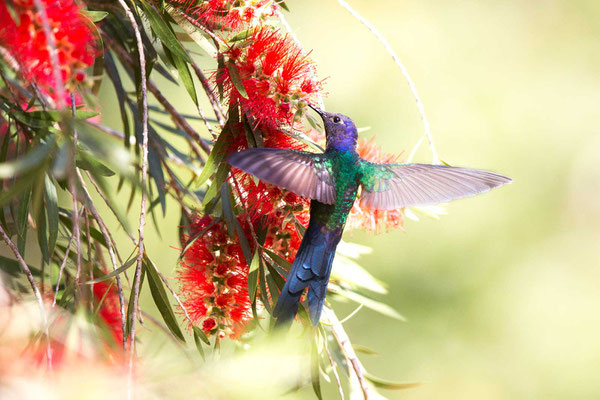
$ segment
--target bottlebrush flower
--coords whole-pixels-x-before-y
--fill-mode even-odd
[[[194,324],[199,326],[209,335],[229,336],[235,338],[242,334],[247,323],[251,318],[251,304],[248,292],[248,267],[243,255],[241,245],[228,237],[226,225],[222,222],[217,222],[212,216],[205,216],[194,220],[191,226],[189,240],[198,234],[202,233],[187,250],[180,265],[177,275],[180,285],[180,289],[183,302]]]
[[[267,26],[257,30],[245,41],[235,45],[225,52],[227,66],[219,70],[216,75],[217,82],[222,85],[229,98],[230,104],[240,104],[243,110],[256,119],[256,123],[271,128],[292,124],[300,119],[304,112],[307,104],[321,90],[321,83],[317,78],[315,64],[303,50],[288,36]],[[242,84],[247,96],[243,96],[238,89]]]
[[[206,26],[211,29],[228,30],[235,30],[241,27],[255,27],[274,15],[277,9],[277,2],[270,0],[210,0],[206,1],[192,0],[171,0],[172,3],[179,4],[179,6],[187,15],[196,19],[198,23]]]
[[[109,330],[117,345],[121,344],[123,340],[123,335],[121,322],[120,305],[116,285],[106,281],[104,281],[93,284],[93,291],[95,306],[100,308],[98,310],[98,315]]]
[[[350,212],[347,224],[349,229],[358,228],[379,232],[384,225],[387,229],[394,228],[398,228],[402,229],[404,222],[403,214],[401,210],[378,210],[362,207],[358,198],[354,204]],[[380,163],[393,163],[398,162],[399,155],[389,154],[384,153],[381,148],[375,145],[373,137],[371,140],[362,139],[358,142],[357,151],[362,158],[368,161]]]
[[[45,9],[49,26],[54,35],[56,46],[58,65],[52,65],[51,50],[48,45],[44,25],[33,0],[13,0],[14,10],[18,16],[17,21],[13,20],[5,2],[0,3],[0,45],[10,52],[20,67],[20,73],[26,81],[34,81],[43,93],[56,102],[63,93],[58,93],[58,84],[55,79],[54,68],[58,68],[65,89],[69,92],[73,91],[76,85],[86,79],[85,70],[88,66],[92,65],[97,54],[96,39],[90,22],[86,20],[80,12],[80,7],[72,0],[40,0]]]

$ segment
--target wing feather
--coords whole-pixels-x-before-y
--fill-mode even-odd
[[[229,164],[259,178],[264,181],[291,191],[301,196],[317,200],[327,204],[334,204],[336,199],[334,179],[325,158],[322,154],[309,153],[287,149],[261,148],[252,148],[231,154],[228,158]]]
[[[474,195],[488,191],[496,187],[512,182],[510,178],[490,171],[453,167],[442,165],[412,164],[379,164],[362,161],[363,174],[361,200],[363,206],[376,209],[393,209],[412,206],[436,204]]]

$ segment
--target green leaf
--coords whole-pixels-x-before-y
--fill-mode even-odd
[[[232,43],[240,41],[245,41],[254,33],[256,29],[255,28],[252,28],[245,30],[233,36],[232,38],[228,39],[228,43]]]
[[[422,384],[417,382],[409,383],[395,382],[383,379],[375,376],[365,371],[363,376],[369,381],[376,387],[391,390],[399,390],[412,388],[420,386]]]
[[[176,55],[173,55],[173,60],[174,62],[182,82],[187,91],[196,105],[198,107],[198,100],[194,82],[188,66],[186,62],[181,58]]]
[[[254,302],[255,300],[258,283],[259,274],[260,258],[259,251],[255,251],[254,255],[250,264],[248,275],[248,290],[251,302]]]
[[[202,347],[202,342],[206,342],[204,343],[209,344],[211,343],[208,340],[208,339],[204,333],[199,327],[193,326],[192,326],[195,344],[197,349],[204,360],[205,356],[204,351]]]
[[[17,246],[20,254],[23,256],[25,255],[26,246],[26,242],[28,223],[29,209],[31,193],[31,190],[26,190],[23,194],[19,200],[19,204],[17,214]]]
[[[238,239],[241,246],[247,265],[251,266],[252,262],[252,252],[246,236],[237,218],[234,218],[234,224]]]
[[[52,257],[58,236],[59,219],[58,208],[58,201],[56,188],[49,175],[45,175],[45,192],[44,197],[45,197],[48,226],[48,248],[49,256]]]
[[[329,287],[335,291],[333,292],[342,296],[359,304],[363,304],[364,306],[380,313],[389,317],[403,321],[407,320],[398,312],[388,305],[365,296],[350,290],[348,290],[330,282]]]
[[[234,212],[232,207],[230,187],[228,183],[221,186],[220,192],[221,202],[223,211],[223,215],[227,228],[228,234],[231,238],[235,238],[235,229],[233,221],[235,217]]]
[[[174,336],[183,342],[185,342],[185,338],[178,324],[177,320],[169,302],[165,289],[154,264],[145,254],[143,267],[144,265],[148,277],[148,281],[154,302],[162,316],[165,323]]]
[[[13,277],[23,277],[23,271],[18,261],[2,256],[0,256],[0,270],[1,270]],[[28,264],[28,266],[34,276],[39,277],[40,275],[40,270]]]
[[[263,249],[273,260],[275,262],[280,266],[284,268],[285,270],[290,271],[292,267],[292,263],[291,263],[271,250],[267,248],[263,248]]]
[[[357,344],[352,344],[353,349],[357,352],[370,355],[377,355],[378,353],[370,348],[366,346]]]
[[[51,135],[47,141],[36,146],[24,155],[15,160],[3,163],[0,163],[0,179],[7,179],[17,177],[38,167],[49,159],[50,155],[55,148],[56,140],[55,136]]]
[[[36,179],[32,192],[33,197],[32,204],[32,213],[36,223],[36,229],[39,247],[43,257],[44,262],[48,263],[50,258],[48,246],[46,213],[44,204],[41,200],[42,195],[41,190],[46,188],[42,185],[40,185],[40,179]]]
[[[82,13],[88,17],[93,22],[98,22],[104,19],[105,17],[109,15],[109,13],[104,11],[97,11],[83,10]]]
[[[228,175],[230,169],[230,165],[226,162],[222,162],[218,168],[214,179],[211,183],[204,197],[203,202],[203,206],[206,206],[217,194],[224,183]]]
[[[159,15],[153,7],[145,2],[140,2],[144,10],[144,12],[149,19],[153,31],[165,46],[175,54],[187,62],[191,61],[189,56],[181,44],[177,39],[173,31],[161,15]]]
[[[197,180],[197,183],[199,186],[204,184],[208,179],[217,169],[220,163],[224,160],[226,153],[225,153],[231,136],[231,132],[227,124],[223,129],[214,145],[212,150],[208,157],[200,175]]]
[[[233,62],[227,62],[226,65],[232,82],[234,86],[239,93],[243,98],[248,99],[249,97],[243,84],[242,79],[237,68]]]
[[[311,351],[311,381],[314,392],[318,399],[322,400],[322,396],[320,382],[319,355],[317,345],[317,338],[313,338],[312,342]]]
[[[193,328],[194,334],[198,336],[199,339],[207,345],[210,345],[210,341],[206,335],[202,330],[202,329],[196,326],[191,327]]]
[[[108,280],[113,278],[122,273],[135,264],[136,258],[134,257],[129,260],[120,267],[107,274],[92,280],[85,282],[87,284],[93,284]]]

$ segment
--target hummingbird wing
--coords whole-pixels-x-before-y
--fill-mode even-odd
[[[438,165],[416,164],[384,164],[372,163],[361,160],[363,171],[361,200],[361,205],[370,208],[386,210],[412,206],[436,204],[474,195],[488,191],[493,188],[512,182],[508,177],[488,171]]]
[[[335,184],[327,157],[322,154],[304,152],[286,149],[264,148],[252,148],[231,154],[228,159],[229,164],[259,178],[264,181],[281,187],[304,197],[328,204],[334,204],[336,199]]]

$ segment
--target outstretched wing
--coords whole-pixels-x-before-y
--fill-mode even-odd
[[[409,206],[428,205],[444,202],[485,192],[493,188],[512,182],[508,177],[488,171],[447,166],[443,165],[411,164],[380,164],[361,161],[363,169],[361,205],[369,208],[386,210]]]
[[[262,180],[289,190],[301,196],[316,200],[328,204],[334,204],[336,199],[334,178],[327,158],[322,154],[316,154],[286,149],[264,148],[252,148],[231,154],[228,159],[229,164],[257,177]]]

